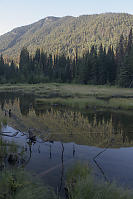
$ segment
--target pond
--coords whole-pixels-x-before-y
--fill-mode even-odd
[[[43,104],[43,105],[36,104],[34,96],[28,95],[22,95],[7,93],[0,93],[0,100],[1,107],[0,114],[0,120],[4,122],[1,130],[3,134],[2,139],[8,144],[14,142],[16,145],[18,150],[21,155],[19,160],[14,161],[13,162],[10,155],[6,161],[6,167],[22,166],[27,170],[40,178],[48,185],[52,186],[57,191],[62,193],[64,185],[66,170],[78,161],[84,162],[90,164],[90,166],[94,168],[94,175],[110,182],[115,181],[120,185],[125,187],[132,188],[133,184],[133,156],[132,158],[133,150],[133,135],[132,131],[133,127],[133,113],[129,111],[112,110],[104,109],[99,110],[93,109],[89,109],[80,111],[63,106]],[[29,139],[29,130],[31,131],[36,135],[35,139]]]

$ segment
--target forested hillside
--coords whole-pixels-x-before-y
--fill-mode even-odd
[[[133,25],[133,15],[126,14],[106,13],[107,14],[87,15],[78,17],[74,17],[68,16],[60,18],[54,17],[48,17],[30,25],[17,28],[6,34],[0,36],[0,53],[9,57],[15,58],[19,56],[20,52],[23,47],[26,47],[30,53],[34,54],[37,48],[43,49],[45,52],[55,54],[63,54],[71,56],[75,56],[76,50],[80,56],[93,45],[101,46],[101,42],[104,47],[108,47],[111,43],[115,49],[120,36],[123,32],[124,37],[127,37],[130,29]]]

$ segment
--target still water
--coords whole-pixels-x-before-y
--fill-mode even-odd
[[[44,105],[36,104],[34,96],[4,93],[0,93],[0,97],[1,111],[0,109],[1,120],[7,120],[7,124],[2,126],[2,132],[7,134],[2,138],[9,143],[13,141],[18,147],[20,152],[23,148],[23,156],[21,161],[13,164],[8,161],[8,166],[13,166],[18,163],[18,166],[23,166],[27,170],[40,178],[48,185],[52,186],[57,192],[62,192],[66,173],[71,166],[78,161],[85,162],[94,168],[94,175],[110,182],[113,181],[125,187],[132,188],[133,184],[133,135],[132,131],[133,127],[133,114],[131,111],[109,110],[84,110],[80,113],[79,110],[72,110],[67,107],[62,107],[55,105],[51,106],[46,104]],[[94,123],[94,119],[98,123],[109,123],[110,128],[113,129],[113,133],[105,132],[104,134],[97,132],[92,132],[86,135],[86,130],[88,127],[88,121]],[[30,140],[28,134],[29,128],[38,135],[35,140]],[[11,114],[8,113],[11,108]],[[40,135],[43,139],[39,138]],[[117,130],[121,128],[121,131]],[[101,125],[99,129],[100,132]]]

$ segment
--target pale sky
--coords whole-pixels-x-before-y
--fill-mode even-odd
[[[5,33],[13,29],[13,28],[32,23],[48,16],[58,16],[60,17],[69,15],[73,16],[77,16],[85,14],[96,14],[108,12],[117,12],[128,13],[133,14],[133,0],[20,0],[0,0],[0,35]]]

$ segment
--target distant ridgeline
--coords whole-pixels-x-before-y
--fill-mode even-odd
[[[78,53],[81,57],[86,51],[86,50],[90,49],[92,45],[97,45],[98,48],[102,42],[103,47],[109,48],[107,47],[112,44],[115,50],[117,46],[117,41],[122,33],[125,38],[129,36],[128,35],[129,31],[133,25],[133,15],[128,14],[116,13],[104,13],[106,14],[85,15],[77,17],[68,16],[59,18],[60,17],[48,17],[41,20],[35,23],[17,28],[1,36],[0,37],[0,52],[5,56],[17,59],[20,54],[21,49],[24,47],[28,48],[29,53],[33,55],[37,48],[42,49],[45,53],[45,51],[49,54],[62,54],[62,53],[66,56],[75,56],[75,49],[77,49]]]
[[[133,87],[133,43],[132,41],[133,37],[131,28],[129,33],[128,38],[121,35],[114,53],[114,47],[110,45],[108,48],[103,47],[102,43],[98,48],[96,45],[92,45],[92,47],[81,56],[78,53],[78,49],[76,48],[74,56],[67,56],[63,54],[46,54],[43,50],[37,49],[34,55],[30,55],[30,54],[26,47],[21,50],[19,61],[19,67],[15,65],[15,62],[11,61],[10,64],[5,61],[1,54],[0,61],[0,83],[32,83],[49,82],[78,83],[100,85],[106,85],[104,84],[113,85],[118,85],[124,87]]]
[[[102,43],[104,47],[108,48],[109,45],[113,45],[115,49],[117,46],[117,42],[121,34],[126,38],[128,35],[130,29],[133,25],[133,15],[128,14],[116,13],[104,13],[106,14],[85,15],[77,17],[68,16],[64,17],[48,17],[41,20],[35,23],[17,28],[1,36],[0,37],[0,52],[5,56],[11,57],[17,59],[23,46],[26,47],[30,54],[34,54],[37,48],[41,49],[45,52],[46,50],[48,54],[65,54],[65,56],[75,56],[75,49],[77,48],[79,56],[82,56],[85,51],[91,48],[92,45],[96,45],[99,47]]]

